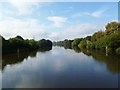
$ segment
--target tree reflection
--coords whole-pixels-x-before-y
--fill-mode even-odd
[[[105,51],[95,50],[81,49],[80,51],[80,49],[76,47],[72,49],[74,50],[74,51],[78,53],[82,52],[86,55],[88,56],[92,56],[94,59],[95,60],[98,62],[103,63],[105,63],[109,71],[115,74],[119,72],[120,72],[120,64],[119,66],[120,62],[119,58],[120,60],[120,55],[118,55],[115,53],[108,53],[107,57],[106,54],[106,52]],[[20,54],[17,53],[2,55],[2,68],[3,70],[5,66],[9,64],[14,64],[22,62],[23,60],[28,58],[29,57],[33,58],[37,56],[36,55],[38,51],[34,51],[34,52],[18,53]],[[53,48],[43,48],[38,50],[40,51],[38,52],[43,52],[51,50]]]
[[[31,57],[31,58],[36,56],[37,52],[38,51],[35,51],[33,52],[18,53],[14,53],[10,54],[2,55],[2,68],[3,70],[6,65],[11,64],[11,65],[14,64],[22,62],[23,60],[29,58],[27,57]]]
[[[104,51],[96,50],[92,50],[82,49],[81,51],[88,56],[92,56],[94,59],[95,60],[99,62],[104,63],[106,64],[109,71],[115,74],[116,73],[120,72],[120,64],[119,66],[120,62],[120,56],[113,52],[114,53],[109,53],[106,57],[106,52]]]
[[[36,57],[37,53],[39,50],[39,52],[43,52],[51,50],[53,48],[41,48],[43,49],[39,49],[38,51],[28,52],[17,53],[7,54],[4,55],[3,53],[2,58],[2,71],[4,69],[6,65],[11,64],[9,65],[20,63],[25,59],[29,58],[28,57],[32,58]]]
[[[43,52],[52,50],[52,47],[46,47],[44,48],[39,48],[38,50],[39,52]]]
[[[82,51],[78,48],[80,47],[75,46],[71,48],[77,53],[80,53]]]

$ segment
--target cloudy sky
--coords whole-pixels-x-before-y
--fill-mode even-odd
[[[43,39],[41,38],[49,39],[54,41],[68,39],[73,39],[79,37],[84,37],[88,35],[92,35],[93,33],[102,29],[104,29],[104,26],[109,22],[114,21],[118,19],[118,3],[116,2],[90,2],[18,2],[14,0],[8,0],[8,2],[0,2],[0,34],[6,38],[7,39],[11,37],[15,37],[16,35],[20,35],[24,38],[26,39],[27,38],[31,39],[31,38],[35,37],[36,40]]]

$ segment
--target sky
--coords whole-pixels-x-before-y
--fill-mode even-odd
[[[84,37],[90,35],[91,35],[95,32],[99,31],[100,30],[105,30],[105,25],[109,22],[118,20],[118,3],[116,2],[18,2],[14,0],[9,0],[6,2],[0,2],[0,34],[7,39],[11,38],[9,37],[14,37],[18,35],[22,36],[25,39],[32,39],[34,36],[34,39],[38,40],[41,39],[48,39],[53,41],[57,41],[67,39],[71,39]]]

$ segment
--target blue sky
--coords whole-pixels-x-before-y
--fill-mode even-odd
[[[54,41],[68,39],[73,39],[79,37],[84,37],[88,35],[92,35],[93,33],[102,29],[104,30],[104,26],[109,22],[118,20],[118,3],[116,2],[48,2],[22,2],[14,2],[14,0],[12,0],[8,2],[1,2],[0,5],[0,25],[1,29],[0,30],[0,34],[4,36],[6,38],[15,37],[16,35],[20,35],[25,38],[33,38],[33,36],[34,36],[36,40],[43,39],[41,38],[49,39]]]

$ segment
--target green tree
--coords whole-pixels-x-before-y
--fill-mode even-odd
[[[108,35],[115,33],[117,31],[120,24],[120,23],[116,22],[112,22],[108,23],[105,27],[106,27],[106,32],[105,30],[107,36]]]
[[[72,47],[78,47],[78,45],[82,40],[82,38],[78,38],[74,39],[74,41],[72,43]]]

